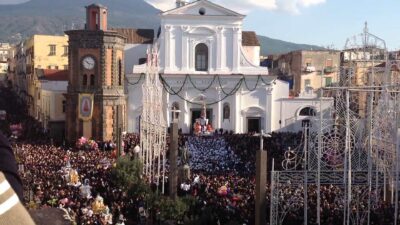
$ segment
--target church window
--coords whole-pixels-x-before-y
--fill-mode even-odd
[[[93,86],[95,85],[95,77],[92,73],[90,76],[90,85]]]
[[[306,107],[302,109],[301,109],[299,113],[299,116],[316,116],[316,113],[314,109],[310,107]]]
[[[118,61],[118,85],[121,86],[122,84],[122,62],[120,58]]]
[[[206,11],[206,9],[204,8],[200,8],[199,11],[200,16],[201,15],[205,15]]]
[[[84,73],[83,78],[82,85],[85,86],[87,85],[87,75],[85,74]]]
[[[223,108],[223,119],[228,119],[229,121],[230,117],[230,107],[228,103],[224,103]]]
[[[179,104],[178,102],[174,102],[172,105],[172,110],[174,111],[178,111],[179,109]],[[179,112],[172,112],[171,114],[172,120],[175,118],[179,118]]]
[[[195,67],[196,71],[207,71],[208,69],[208,48],[206,44],[202,43],[201,43],[197,45],[195,49]]]

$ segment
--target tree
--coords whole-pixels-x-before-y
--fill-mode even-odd
[[[113,182],[124,191],[131,197],[135,197],[137,196],[144,195],[149,192],[149,188],[143,179],[142,174],[143,168],[143,164],[137,159],[132,160],[128,157],[121,157],[117,160],[116,167],[112,171]]]

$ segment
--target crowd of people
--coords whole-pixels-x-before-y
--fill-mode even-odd
[[[188,147],[190,155],[190,162],[189,164],[191,169],[198,172],[203,172],[209,174],[231,173],[235,173],[236,171],[245,170],[246,168],[242,167],[240,159],[228,145],[223,137],[206,137],[202,138],[194,136],[188,136],[187,139]]]
[[[90,151],[79,151],[74,148],[58,147],[50,144],[45,131],[34,119],[26,115],[27,109],[20,101],[8,101],[4,99],[16,99],[15,93],[6,88],[0,88],[0,105],[13,114],[7,114],[6,120],[1,122],[1,130],[9,136],[13,136],[8,128],[12,124],[21,123],[24,129],[13,146],[25,189],[24,195],[26,206],[30,208],[59,207],[65,209],[77,224],[138,224],[145,211],[145,200],[142,196],[130,197],[112,181],[111,169],[116,161],[115,149],[116,145],[111,142],[99,143],[99,149]],[[181,134],[179,142],[180,149],[187,149],[186,156],[180,155],[180,162],[187,160],[191,170],[190,178],[181,180],[179,195],[194,197],[197,206],[190,209],[187,216],[200,215],[207,215],[209,224],[254,224],[255,204],[255,169],[256,153],[260,146],[260,139],[252,134],[234,134],[221,132],[210,136],[194,136]],[[280,211],[284,216],[280,219],[283,225],[303,224],[304,210],[304,186],[286,184],[279,188]],[[321,224],[334,225],[343,223],[344,196],[343,187],[332,185],[322,185],[321,190]],[[275,160],[275,170],[280,170],[285,150],[300,145],[301,133],[271,133],[269,138],[264,138],[264,147],[268,152],[268,171],[272,169],[272,159]],[[394,207],[387,202],[380,200],[373,203],[371,214],[371,224],[382,225],[393,221]],[[315,185],[309,185],[307,190],[308,200],[308,224],[316,224],[316,205],[317,191]],[[129,155],[135,146],[140,145],[140,136],[136,134],[124,134],[124,152]],[[352,205],[353,209],[364,213],[367,206],[364,201],[361,205]],[[270,194],[266,198],[267,205],[266,220],[269,221]],[[266,191],[270,193],[270,188],[267,184]]]
[[[72,151],[49,145],[16,144],[13,149],[16,149],[18,162],[24,166],[20,168],[20,173],[25,185],[25,200],[28,207],[36,208],[49,207],[60,207],[66,209],[77,224],[114,224],[124,219],[128,212],[133,213],[135,200],[127,198],[126,194],[111,181],[111,170],[112,165],[115,161],[111,156],[112,153],[108,151]],[[107,207],[108,213],[101,212],[97,212],[95,207],[99,199],[103,199],[97,207]],[[75,182],[71,170],[76,172],[77,176]],[[84,189],[83,187],[89,187],[89,191]]]

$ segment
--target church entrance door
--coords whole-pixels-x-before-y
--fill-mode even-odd
[[[261,118],[257,117],[248,117],[247,120],[247,124],[248,132],[253,132],[260,133],[261,129]]]
[[[200,108],[192,108],[191,111],[191,120],[190,129],[190,133],[193,133],[193,124],[197,121],[195,120],[201,117],[201,113],[202,109]],[[206,109],[206,117],[208,120],[208,124],[211,124],[212,126],[212,109]]]

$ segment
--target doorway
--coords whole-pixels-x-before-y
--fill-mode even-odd
[[[261,118],[259,117],[248,117],[247,120],[247,129],[249,133],[251,132],[260,133],[261,129]]]

